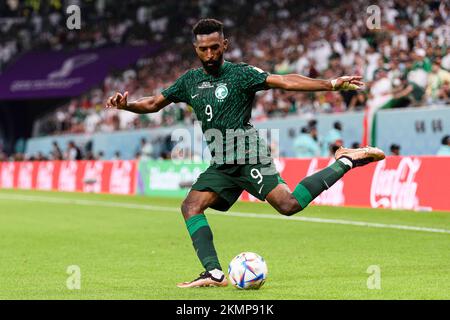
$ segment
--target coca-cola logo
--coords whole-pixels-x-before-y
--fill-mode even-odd
[[[77,162],[75,161],[65,161],[61,163],[60,176],[59,174],[58,189],[61,191],[76,191],[76,174],[78,166]]]
[[[344,182],[341,178],[328,189],[324,191],[318,196],[316,197],[312,203],[318,205],[330,205],[337,206],[344,205],[345,201],[344,188]],[[314,158],[311,161],[307,172],[307,176],[312,175],[323,168],[318,168],[318,160]],[[329,160],[328,166],[335,162],[334,158]]]
[[[20,164],[18,182],[18,187],[22,189],[31,189],[32,187],[32,177],[33,167],[34,167],[32,162],[23,162]]]
[[[110,185],[110,193],[123,194],[131,194],[131,177],[133,166],[132,161],[114,161],[112,167]]]
[[[103,162],[97,161],[89,161],[86,165],[84,172],[83,181],[83,192],[92,192],[97,193],[101,192],[102,180],[103,169],[104,167]]]
[[[0,186],[4,188],[14,188],[14,179],[15,163],[11,162],[6,162],[2,164],[0,174]]]
[[[37,189],[44,190],[50,190],[52,189],[53,175],[55,165],[54,162],[48,161],[44,161],[46,162],[40,162],[39,164],[37,178]]]
[[[417,191],[418,185],[415,179],[417,173],[421,166],[421,160],[417,158],[403,157],[396,168],[386,169],[386,159],[377,163],[371,184],[370,199],[371,207],[376,208],[381,207],[385,208],[402,209],[420,209],[419,200],[417,196]]]

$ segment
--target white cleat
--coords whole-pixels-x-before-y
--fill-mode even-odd
[[[335,153],[335,159],[337,160],[344,157],[350,160],[353,164],[353,168],[366,165],[366,164],[382,160],[385,158],[385,154],[381,149],[374,147],[367,146],[362,148],[352,149],[348,149],[341,146]]]
[[[210,272],[206,271],[202,273],[201,272],[200,276],[192,281],[188,282],[178,283],[176,287],[183,288],[205,287],[225,287],[228,285],[228,281],[223,273],[220,278],[215,278]]]

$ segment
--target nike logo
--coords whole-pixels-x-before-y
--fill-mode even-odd
[[[195,94],[197,95],[191,95],[191,99],[193,99],[199,95],[200,94]]]
[[[264,183],[259,190],[258,194],[259,192],[261,195],[262,188],[264,187]]]

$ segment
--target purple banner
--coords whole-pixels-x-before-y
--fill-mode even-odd
[[[136,62],[141,57],[157,52],[158,46],[135,46],[82,50],[77,50],[69,52],[53,51],[38,51],[30,52],[21,57],[0,76],[0,99],[4,100],[38,98],[63,97],[77,96],[85,92],[93,86],[101,83],[110,71],[116,69],[122,69]]]

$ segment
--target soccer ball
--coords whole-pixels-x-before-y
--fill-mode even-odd
[[[230,281],[234,287],[241,289],[258,289],[264,284],[267,277],[268,271],[266,263],[264,259],[259,255],[255,253],[251,252],[243,252],[233,258],[229,265],[228,272]]]

